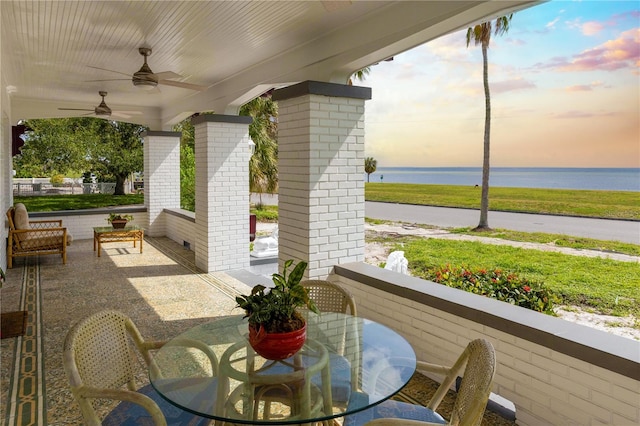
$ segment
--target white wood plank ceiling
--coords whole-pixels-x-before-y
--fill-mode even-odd
[[[349,73],[482,19],[534,4],[526,0],[480,2],[472,1],[132,1],[4,1],[0,2],[0,79],[3,91],[1,108],[14,125],[19,119],[71,116],[82,112],[62,111],[57,108],[93,108],[101,101],[98,91],[107,91],[106,103],[114,110],[140,111],[129,120],[149,125],[154,129],[164,129],[193,112],[213,110],[219,113],[233,113],[240,104],[270,88],[310,79],[345,83]],[[132,85],[131,76],[144,63],[138,47],[152,48],[148,63],[154,73],[170,71],[181,76],[169,80],[205,86],[206,90],[200,91],[160,84],[156,90],[145,91]]]

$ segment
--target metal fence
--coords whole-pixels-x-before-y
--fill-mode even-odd
[[[49,183],[13,183],[13,196],[28,196],[57,195],[64,194],[68,195],[79,194],[113,194],[115,190],[115,183],[68,183],[57,185]]]

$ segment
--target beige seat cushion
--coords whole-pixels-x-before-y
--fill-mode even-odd
[[[14,207],[14,224],[17,229],[30,229],[29,222],[29,218],[27,210],[24,204],[20,203],[16,203]]]
[[[25,238],[21,241],[21,245],[22,249],[27,250],[35,251],[36,250],[62,250],[62,236],[58,235],[38,236],[39,235],[28,234],[27,238]]]

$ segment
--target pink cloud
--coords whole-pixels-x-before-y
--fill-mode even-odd
[[[519,78],[517,79],[507,80],[499,82],[495,82],[490,83],[490,89],[492,93],[501,93],[518,90],[529,89],[537,87],[535,84],[529,81]]]
[[[563,113],[557,114],[552,114],[552,118],[563,119],[586,118],[590,118],[599,117],[597,118],[606,117],[614,117],[618,114],[609,112],[602,114],[597,114],[589,112],[572,110],[573,111],[568,111]]]
[[[544,64],[537,64],[534,68],[549,69],[549,68],[567,72],[576,71],[584,71],[603,70],[612,71],[624,68],[633,68],[634,72],[637,72],[637,67],[640,62],[640,28],[634,28],[623,33],[616,39],[607,41],[599,46],[584,51],[575,55],[571,59],[559,57],[552,58],[550,63]]]
[[[565,88],[565,91],[570,92],[576,92],[591,91],[595,88],[600,87],[604,87],[604,83],[597,81],[587,84],[570,86]]]
[[[588,36],[596,34],[600,32],[604,27],[603,23],[592,21],[588,22],[587,22],[582,25],[582,32],[583,34]]]

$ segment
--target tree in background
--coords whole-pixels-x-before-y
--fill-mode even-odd
[[[142,133],[146,128],[139,125],[88,117],[84,118],[36,119],[25,121],[29,129],[20,154],[13,159],[17,177],[50,177],[57,174],[69,176],[80,176],[82,172],[92,171],[99,175],[103,181],[115,181],[116,187],[114,195],[124,195],[124,182],[131,173],[142,170],[143,166]]]
[[[370,182],[370,174],[374,173],[376,171],[377,165],[377,160],[376,160],[372,157],[366,157],[365,160],[364,168],[366,173],[367,173],[367,182]]]
[[[97,171],[106,179],[111,178],[115,180],[115,188],[114,195],[125,195],[124,184],[127,179],[132,173],[143,170],[143,146],[142,133],[148,128],[137,124],[113,121],[99,120],[94,122],[97,131],[94,138],[90,157]]]
[[[93,118],[62,118],[60,119],[35,119],[26,121],[27,130],[25,134],[25,142],[19,154],[14,157],[14,170],[16,170],[16,177],[51,177],[57,174],[76,175],[91,168],[90,162],[87,153],[89,148],[88,139],[92,125]]]
[[[193,212],[195,211],[195,132],[194,127],[191,122],[191,116],[172,127],[175,132],[181,132],[180,151],[180,200],[181,208]]]
[[[490,20],[468,29],[466,36],[467,48],[472,41],[477,45],[481,45],[483,61],[483,79],[485,99],[485,116],[484,139],[481,206],[480,213],[480,220],[476,230],[486,230],[490,229],[488,222],[489,196],[490,153],[490,139],[491,109],[490,94],[488,76],[488,48],[490,43],[492,28],[492,24]],[[494,31],[495,35],[502,35],[508,32],[509,27],[513,14],[496,18]]]
[[[241,107],[240,115],[253,117],[253,121],[249,127],[249,134],[255,145],[255,151],[250,160],[249,167],[249,182],[250,192],[260,194],[277,192],[278,188],[277,147],[277,120],[278,112],[277,103],[272,100],[271,93],[267,93],[252,100]],[[259,203],[258,209],[262,204],[262,197]]]

